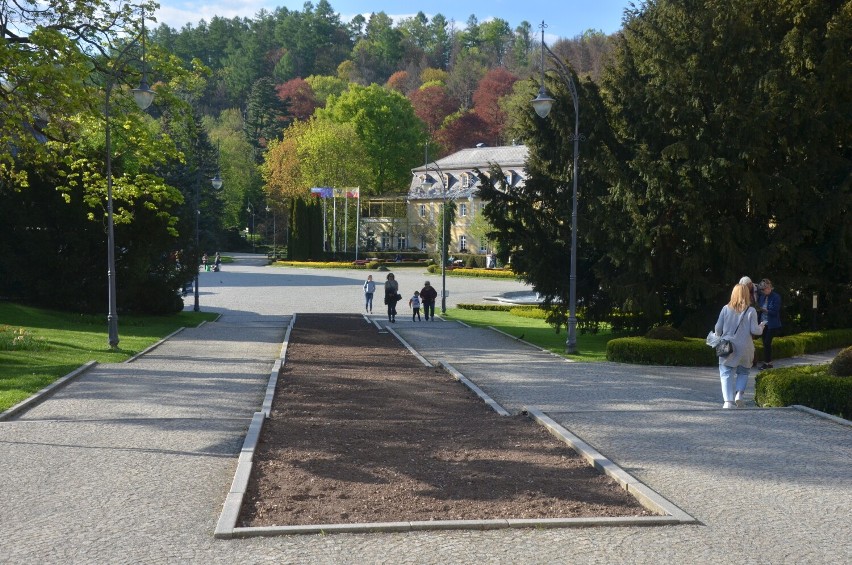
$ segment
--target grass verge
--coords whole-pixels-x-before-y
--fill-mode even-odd
[[[181,327],[195,326],[205,320],[215,319],[215,313],[182,312],[169,316],[119,316],[120,347],[113,350],[108,347],[107,322],[105,315],[91,315],[45,310],[9,303],[0,303],[0,326],[4,327],[4,333],[14,334],[15,338],[0,342],[0,413],[18,403],[92,359],[101,363],[115,363],[124,361]]]
[[[607,329],[596,334],[584,333],[577,333],[577,354],[569,355],[565,353],[565,342],[567,338],[567,330],[563,329],[557,334],[553,328],[542,320],[517,316],[508,312],[476,310],[465,310],[451,307],[443,317],[449,320],[456,320],[472,326],[483,327],[491,326],[513,336],[517,337],[551,352],[576,361],[595,362],[606,361],[606,345],[609,340],[615,337]]]

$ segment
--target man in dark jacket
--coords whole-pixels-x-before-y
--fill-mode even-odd
[[[435,302],[437,297],[437,291],[431,286],[429,281],[426,281],[423,288],[420,292],[420,296],[426,320],[430,320],[434,321]]]

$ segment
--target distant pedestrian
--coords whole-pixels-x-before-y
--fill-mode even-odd
[[[365,297],[365,309],[367,313],[372,313],[373,298],[375,291],[376,285],[374,281],[372,275],[368,275],[367,279],[363,285]]]
[[[409,305],[412,310],[412,321],[415,321],[415,316],[417,321],[421,321],[420,314],[420,307],[421,303],[419,291],[414,291],[413,295],[409,301]]]
[[[397,302],[403,298],[398,294],[399,286],[393,273],[388,273],[385,284],[385,303],[388,308],[388,317],[390,322],[395,323],[395,317],[397,313],[396,308]]]
[[[718,358],[724,409],[742,406],[750,369],[753,365],[754,349],[752,334],[759,335],[763,333],[765,324],[758,324],[756,311],[750,304],[750,292],[746,284],[736,284],[733,289],[729,303],[722,308],[714,329],[716,335],[730,341],[734,350],[727,356]]]
[[[214,271],[219,272],[220,270],[222,259],[221,261],[221,256],[219,252],[216,252],[214,262]]]
[[[426,281],[420,292],[420,298],[424,311],[425,319],[434,321],[435,302],[437,297],[437,291],[431,286],[429,281]]]
[[[779,333],[781,328],[780,312],[781,310],[781,298],[779,294],[775,292],[772,283],[769,279],[764,278],[757,286],[758,291],[757,310],[759,312],[760,320],[765,323],[765,326],[762,338],[764,361],[760,368],[761,370],[769,368],[773,368],[772,357],[772,343],[773,337]]]
[[[204,253],[202,257],[202,267],[204,271],[209,271],[208,258],[208,257],[207,253]]]

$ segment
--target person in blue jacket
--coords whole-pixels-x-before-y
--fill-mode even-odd
[[[764,362],[760,367],[761,370],[773,367],[772,358],[772,338],[780,333],[781,325],[780,315],[781,307],[781,298],[779,294],[775,292],[772,283],[769,279],[764,278],[757,286],[759,292],[758,297],[757,309],[759,313],[761,322],[766,322],[764,331],[762,335]]]

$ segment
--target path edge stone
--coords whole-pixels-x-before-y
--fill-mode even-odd
[[[530,417],[568,445],[594,467],[610,477],[635,498],[641,504],[650,511],[670,517],[673,523],[682,524],[691,524],[699,522],[687,513],[655,491],[625,471],[620,467],[538,409],[529,407],[524,409]]]

